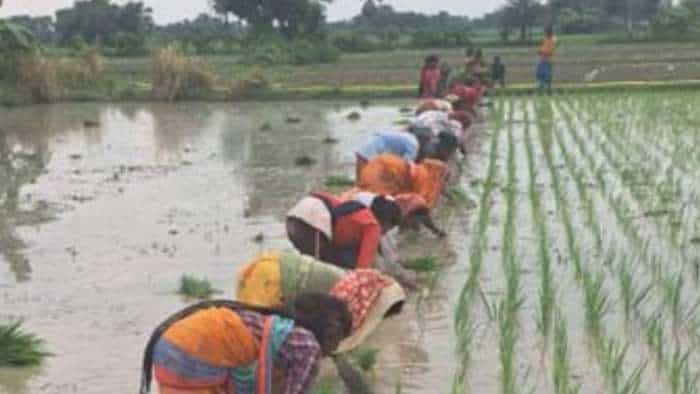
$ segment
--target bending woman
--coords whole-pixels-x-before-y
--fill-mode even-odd
[[[439,160],[427,159],[417,164],[407,162],[393,155],[379,155],[368,163],[363,169],[357,182],[358,188],[378,194],[394,196],[407,193],[417,194],[423,198],[428,208],[432,209],[436,204],[442,190],[447,174],[447,167],[445,163]]]
[[[395,280],[374,270],[361,270],[347,271],[292,251],[279,252],[262,254],[240,269],[235,280],[234,288],[235,298],[244,303],[269,308],[280,308],[292,301],[301,293],[306,292],[325,293],[338,298],[346,304],[352,316],[352,330],[349,336],[340,343],[336,353],[345,353],[357,347],[380,325],[384,318],[400,313],[406,298],[405,292]]]
[[[352,318],[345,303],[327,294],[307,293],[295,298],[287,312],[253,307],[230,301],[209,301],[190,306],[170,317],[154,331],[145,351],[142,373],[141,394],[149,393],[153,373],[158,384],[160,394],[240,394],[245,393],[268,394],[272,392],[272,376],[283,376],[283,394],[307,394],[318,372],[320,359],[333,353],[341,341],[349,335],[352,325]]]

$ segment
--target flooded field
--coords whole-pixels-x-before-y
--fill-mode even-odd
[[[312,188],[322,188],[327,175],[354,173],[354,151],[371,131],[390,127],[402,117],[398,109],[413,102],[385,102],[363,109],[356,103],[306,103],[243,104],[63,105],[0,109],[0,158],[0,321],[24,319],[26,328],[43,338],[54,355],[38,370],[0,370],[0,393],[136,393],[143,347],[152,329],[166,316],[186,304],[176,293],[180,277],[185,273],[208,278],[225,297],[231,294],[235,269],[265,249],[288,248],[282,220],[287,209]],[[375,379],[377,386],[392,392],[399,383],[405,392],[432,393],[437,382],[447,391],[451,380],[453,346],[452,309],[466,268],[453,264],[428,295],[416,295],[405,316],[385,324],[371,342],[382,344]],[[295,168],[295,158],[308,154],[318,161],[314,167]],[[463,244],[464,226],[454,222],[452,242]],[[359,111],[363,118],[352,122],[346,118],[351,111]],[[433,239],[425,240],[436,249],[452,249]],[[300,117],[301,123],[287,124],[287,117]],[[323,144],[328,136],[338,139],[339,144]],[[253,241],[259,233],[265,235],[262,244]],[[453,252],[467,254],[459,244]]]
[[[451,234],[444,243],[426,235],[408,242],[415,249],[443,252],[451,263],[425,280],[426,288],[413,296],[405,314],[385,323],[368,344],[381,350],[373,378],[378,393],[697,393],[700,329],[700,216],[700,148],[700,116],[694,108],[700,94],[645,93],[498,99],[486,113],[486,121],[464,166],[462,187],[477,204],[474,210],[443,207],[439,217]],[[287,208],[307,191],[321,186],[328,175],[353,173],[354,151],[371,131],[391,126],[402,117],[398,109],[414,102],[380,102],[363,109],[355,103],[308,103],[69,105],[0,109],[0,305],[0,321],[24,318],[27,328],[45,339],[54,356],[37,370],[0,370],[0,393],[136,393],[142,348],[153,326],[186,302],[174,293],[183,273],[207,278],[225,295],[230,294],[236,268],[264,249],[287,247],[282,219]],[[296,157],[310,154],[318,163],[310,168],[294,167]],[[362,113],[360,121],[347,120],[353,110]],[[302,118],[300,123],[286,123],[289,116]],[[338,139],[339,144],[324,144],[328,136]]]

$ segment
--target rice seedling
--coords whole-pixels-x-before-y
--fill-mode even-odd
[[[535,161],[529,124],[527,124],[524,131],[525,135],[525,145],[528,162],[529,182],[528,195],[530,200],[533,219],[536,227],[537,237],[537,246],[539,265],[540,286],[539,291],[539,305],[537,321],[537,327],[546,340],[551,330],[552,314],[555,302],[554,297],[554,291],[552,282],[551,263],[550,257],[547,245],[547,232],[540,201],[540,194],[537,189],[537,173],[535,167]]]
[[[618,267],[618,277],[620,286],[621,298],[626,322],[629,322],[632,311],[637,311],[640,305],[646,298],[652,288],[652,285],[648,285],[644,288],[640,289],[634,277],[627,264],[623,261]]]
[[[327,177],[324,182],[324,185],[330,187],[347,187],[352,186],[355,184],[354,180],[346,175],[331,175]]]
[[[40,339],[33,334],[27,332],[23,329],[21,320],[16,322],[7,324],[0,324],[0,367],[14,367],[33,366],[41,364],[44,359],[52,355],[45,348],[44,341]]]
[[[434,256],[424,256],[420,257],[409,259],[403,262],[402,265],[412,270],[420,272],[433,272],[439,269],[439,264]]]
[[[361,119],[362,117],[362,116],[359,112],[355,111],[349,113],[346,118],[351,121],[357,121]]]
[[[631,373],[627,376],[624,375],[624,365],[629,349],[628,345],[623,346],[613,340],[609,340],[603,344],[599,351],[599,356],[602,372],[608,382],[612,392],[630,394],[641,393],[641,377],[646,367],[644,363],[639,366]]]
[[[700,374],[691,372],[689,359],[690,355],[690,352],[683,352],[679,349],[677,347],[673,354],[667,362],[669,373],[670,389],[672,394],[689,394],[698,392],[698,379],[700,378]]]
[[[663,319],[661,314],[655,314],[645,322],[644,329],[645,340],[648,347],[652,350],[656,363],[659,368],[663,366],[665,351],[664,332]]]
[[[470,364],[472,342],[475,328],[475,324],[471,317],[472,306],[476,293],[479,288],[479,279],[487,238],[486,231],[489,224],[491,207],[490,200],[495,187],[495,180],[497,173],[497,155],[498,141],[501,129],[498,125],[500,121],[500,111],[494,118],[496,124],[495,131],[491,136],[489,162],[483,189],[479,201],[479,212],[473,241],[469,256],[470,269],[467,278],[460,292],[458,303],[455,314],[455,331],[458,342],[457,352],[459,357],[459,361],[453,381],[453,392],[464,388],[467,370]]]
[[[379,353],[379,349],[373,348],[360,347],[352,352],[352,357],[354,361],[360,368],[362,370],[366,372],[372,371],[377,361],[377,357]]]
[[[304,155],[304,156],[297,157],[295,160],[295,165],[299,167],[306,167],[315,165],[318,161],[314,158],[309,156]]]
[[[585,326],[587,331],[592,338],[597,341],[602,332],[602,328],[601,323],[609,307],[609,301],[604,292],[603,286],[604,282],[604,277],[602,273],[594,276],[586,273],[583,277],[584,298],[585,316]]]
[[[456,205],[460,205],[469,204],[470,200],[465,190],[461,186],[457,185],[458,186],[453,186],[449,187],[446,193],[448,201]]]
[[[201,299],[206,299],[219,292],[215,289],[214,289],[209,281],[204,278],[200,279],[189,275],[183,275],[180,280],[180,283],[178,293],[183,296],[190,298]]]
[[[553,359],[552,363],[553,367],[552,371],[554,388],[555,394],[577,394],[580,390],[580,386],[571,382],[571,375],[570,354],[568,344],[567,323],[561,313],[557,313],[554,325],[554,350],[552,355]]]
[[[263,131],[268,131],[272,129],[272,124],[269,122],[265,122],[260,126],[260,130]]]

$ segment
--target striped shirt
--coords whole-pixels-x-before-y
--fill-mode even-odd
[[[309,392],[312,384],[319,371],[319,367],[322,356],[320,345],[314,335],[306,329],[295,326],[279,349],[277,356],[274,361],[275,369],[281,371],[285,378],[284,394],[304,394]],[[260,342],[263,330],[264,318],[260,313],[248,311],[239,311],[238,314],[256,339]]]

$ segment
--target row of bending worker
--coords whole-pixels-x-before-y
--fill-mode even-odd
[[[217,300],[200,302],[177,312],[158,325],[147,342],[142,365],[141,394],[149,393],[154,379],[161,394],[304,394],[310,392],[324,357],[331,357],[351,393],[371,393],[370,387],[343,355],[359,346],[386,318],[400,314],[406,298],[405,288],[413,289],[417,286],[415,274],[402,266],[395,236],[400,229],[426,227],[436,236],[443,237],[447,234],[435,224],[431,214],[438,207],[445,188],[456,172],[458,151],[467,156],[472,124],[481,115],[477,105],[483,92],[470,81],[451,86],[448,97],[426,99],[420,103],[410,124],[404,129],[383,129],[371,135],[356,153],[356,186],[339,195],[318,191],[310,193],[289,209],[286,216],[286,232],[294,250],[265,252],[238,269],[234,283],[233,300]]]

